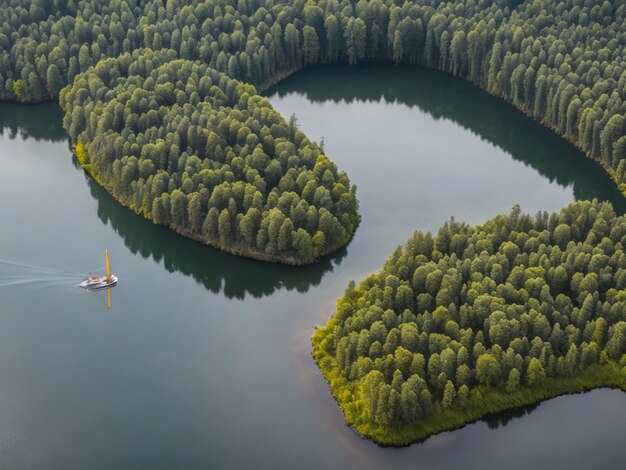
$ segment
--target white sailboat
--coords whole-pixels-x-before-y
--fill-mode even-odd
[[[106,276],[95,275],[91,275],[86,279],[79,284],[79,287],[89,290],[96,290],[113,287],[117,284],[118,280],[117,276],[111,274],[109,258],[108,254],[108,250],[105,250],[106,272]]]

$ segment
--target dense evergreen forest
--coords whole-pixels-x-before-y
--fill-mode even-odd
[[[75,152],[82,165],[121,201],[156,223],[167,225],[181,233],[231,252],[265,260],[296,264],[310,262],[347,244],[358,222],[355,193],[345,173],[338,173],[335,165],[298,130],[294,118],[287,123],[255,89],[198,62],[172,59],[173,53],[145,51],[102,60],[89,73],[77,75],[72,87],[62,91],[60,102],[66,112],[64,124],[76,145]]]
[[[271,260],[295,263],[310,262],[346,243],[358,222],[356,202],[347,178],[322,156],[317,148],[259,100],[256,89],[233,81],[237,80],[262,88],[303,67],[321,63],[387,61],[424,64],[467,79],[510,102],[565,137],[603,165],[626,191],[626,113],[625,2],[570,0],[556,3],[545,0],[449,1],[336,0],[287,2],[267,0],[210,1],[152,0],[98,2],[88,1],[11,0],[0,7],[0,97],[28,102],[57,97],[68,83],[76,88],[64,100],[70,137],[84,149],[83,162],[93,161],[94,176],[121,201],[158,223],[230,251]],[[172,69],[165,62],[179,59],[199,62],[186,78],[154,76],[151,62],[156,61],[162,72]],[[255,186],[263,200],[255,205],[258,214],[227,190],[235,184],[240,188]],[[109,90],[125,88],[128,94],[154,97],[161,92],[168,102],[137,103],[129,96],[117,101]],[[120,73],[134,76],[102,77],[107,58],[116,59]],[[133,142],[109,151],[116,136],[132,136]],[[228,131],[210,120],[227,114],[231,122]],[[197,131],[198,124],[206,122],[212,134]],[[298,217],[307,212],[307,222],[292,220],[297,207]],[[215,172],[208,180],[197,175],[203,170]],[[330,170],[314,171],[317,159]],[[283,205],[275,201],[286,193],[292,193]],[[216,225],[214,208],[222,220],[222,231]],[[182,112],[187,119],[174,120],[172,112]],[[265,118],[255,114],[258,107],[267,108]],[[96,146],[93,141],[98,133],[107,135]],[[169,114],[152,108],[168,104]],[[147,154],[140,144],[153,144]],[[193,109],[201,100],[202,111]],[[201,86],[199,72],[206,76]],[[243,229],[238,225],[248,215]],[[218,78],[217,71],[229,78]]]
[[[331,321],[314,335],[314,356],[351,424],[361,433],[383,444],[405,444],[442,430],[457,427],[494,412],[561,394],[601,386],[626,386],[626,218],[615,214],[610,203],[586,202],[573,203],[557,213],[522,214],[517,206],[508,216],[500,216],[475,228],[450,220],[434,235],[418,232],[389,258],[381,271],[346,290]]]
[[[308,65],[376,61],[427,65],[466,79],[513,105],[555,131],[602,165],[626,193],[626,1],[470,0],[461,1],[327,0],[314,1],[246,0],[113,0],[108,3],[84,0],[8,0],[0,5],[0,99],[28,102],[59,98],[65,113],[64,123],[81,165],[118,200],[144,216],[185,235],[238,254],[291,264],[310,263],[348,243],[359,221],[355,189],[318,146],[299,131],[295,119],[283,119],[258,92]],[[380,443],[402,444],[503,409],[594,386],[624,386],[626,335],[626,219],[616,216],[609,204],[583,202],[570,205],[559,214],[522,215],[518,210],[474,228],[451,221],[434,236],[418,233],[389,259],[381,272],[349,288],[328,325],[316,333],[313,353],[351,424]]]
[[[223,1],[142,0],[134,2],[115,0],[110,2],[42,0],[11,0],[0,7],[0,97],[31,102],[57,96],[63,87],[104,57],[112,57],[141,48],[172,49],[178,58],[201,61],[235,79],[258,85],[271,83],[285,74],[309,64],[377,60],[425,64],[471,80],[492,93],[502,97],[548,125],[614,171],[616,181],[621,184],[625,167],[619,165],[626,152],[625,124],[626,60],[624,56],[626,7],[625,1],[568,0],[556,3],[545,0],[450,1],[420,0],[399,3],[392,0],[295,2],[253,0]]]

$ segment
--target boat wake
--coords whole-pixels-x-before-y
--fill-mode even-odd
[[[105,258],[106,276],[92,275],[76,271],[27,264],[0,259],[0,288],[13,288],[26,285],[28,289],[38,289],[42,288],[59,289],[83,293],[91,291],[106,291],[106,304],[98,296],[94,296],[99,302],[104,304],[110,311],[111,307],[111,288],[117,284],[119,278],[111,273],[108,258],[108,252],[105,251]],[[103,270],[93,265],[90,270],[100,272]],[[101,260],[97,260],[94,265],[98,264]]]
[[[13,287],[23,285],[30,285],[40,287],[69,287],[76,286],[84,274],[79,272],[25,264],[7,260],[0,260],[0,288],[7,287]]]

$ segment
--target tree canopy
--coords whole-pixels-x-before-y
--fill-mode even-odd
[[[296,0],[162,0],[112,1],[8,0],[0,5],[0,98],[28,103],[58,97],[65,112],[64,122],[80,164],[120,201],[154,222],[233,253],[291,264],[310,263],[348,243],[359,221],[355,188],[318,147],[299,131],[295,117],[285,121],[258,92],[300,68],[316,64],[379,61],[426,65],[468,80],[508,102],[555,131],[602,165],[626,194],[626,1],[471,0],[459,1],[417,0]],[[434,235],[419,233],[389,258],[381,272],[348,289],[330,323],[314,335],[315,357],[351,423],[362,433],[384,443],[405,443],[505,408],[588,387],[605,385],[624,386],[626,335],[626,223],[607,203],[579,202],[555,214],[524,215],[518,209],[474,228],[452,221]]]
[[[177,58],[200,61],[236,79],[263,87],[290,72],[311,64],[378,60],[424,64],[469,79],[493,94],[498,95],[555,130],[606,166],[618,184],[624,183],[626,148],[626,67],[624,26],[626,18],[626,2],[571,0],[555,3],[547,0],[450,1],[420,0],[397,2],[390,0],[349,0],[296,1],[242,0],[234,3],[224,0],[154,0],[97,2],[84,0],[79,2],[11,0],[0,5],[0,97],[28,102],[54,97],[78,75],[101,60],[142,49],[172,50]]]
[[[493,1],[381,0],[303,0],[292,2],[268,0],[187,0],[44,1],[11,0],[0,5],[0,98],[29,102],[58,97],[66,85],[80,88],[67,95],[86,105],[79,111],[67,98],[63,107],[77,115],[67,119],[72,138],[78,138],[78,115],[82,115],[88,129],[83,138],[93,138],[99,125],[103,132],[141,134],[137,146],[163,139],[168,152],[178,138],[172,154],[212,161],[212,149],[197,147],[206,137],[194,130],[198,126],[181,118],[167,137],[157,128],[163,119],[158,109],[136,108],[132,114],[105,91],[121,85],[98,77],[108,60],[115,59],[120,71],[128,74],[128,87],[140,87],[166,101],[153,100],[152,105],[183,109],[188,119],[201,96],[215,106],[232,93],[221,86],[234,81],[192,76],[190,90],[180,88],[181,84],[160,82],[157,91],[152,62],[164,67],[167,60],[197,61],[209,77],[218,73],[261,89],[304,66],[325,63],[356,63],[375,60],[427,65],[469,80],[534,117],[596,159],[626,192],[626,111],[625,2],[570,0],[564,2],[504,0]],[[308,229],[291,220],[294,230],[288,235],[289,224],[271,241],[247,218],[240,235],[236,212],[228,220],[221,212],[235,208],[217,204],[202,239],[222,248],[247,255],[266,253],[266,259],[308,262],[348,241],[357,221],[352,189],[343,178],[345,208],[336,207],[340,198],[326,180],[309,185],[307,192],[320,193],[313,204],[319,212],[323,206],[331,213],[323,218],[327,230]],[[91,142],[81,141],[100,173],[100,179],[119,199],[155,221],[169,225],[186,234],[201,233],[211,209],[200,196],[188,201],[197,188],[196,166],[185,167],[193,188],[174,177],[174,156],[164,168],[152,163],[169,177],[165,193],[172,197],[173,207],[162,207],[159,201],[149,208],[138,194],[153,170],[145,158],[127,145],[115,153],[117,171],[103,164]],[[276,160],[275,150],[261,140],[263,130],[241,124],[239,113],[247,114],[246,103],[260,103],[257,88],[229,85],[242,91],[242,102],[228,102],[231,121],[241,125],[217,126],[207,138],[235,174],[250,155],[237,155],[238,146],[251,153],[264,151],[270,161],[258,173],[270,192],[292,168]],[[291,125],[279,152],[301,159],[300,145],[312,147]],[[331,192],[332,208],[320,203],[324,187]],[[116,103],[116,112],[95,103]],[[227,139],[240,140],[233,148]],[[192,135],[178,135],[189,128]]]
[[[385,444],[405,444],[447,428],[457,427],[492,412],[529,403],[555,395],[600,386],[626,386],[626,216],[616,216],[610,204],[584,201],[571,204],[557,213],[522,214],[517,206],[511,213],[473,227],[451,220],[435,234],[417,232],[404,247],[399,247],[387,261],[381,271],[348,288],[330,322],[314,335],[314,356],[351,424],[363,434]]]
[[[65,113],[64,124],[73,142],[77,143],[76,154],[83,165],[122,202],[156,223],[167,225],[183,234],[232,252],[266,260],[298,264],[313,261],[347,243],[358,223],[355,193],[345,173],[338,172],[336,166],[298,130],[295,121],[286,122],[252,86],[228,77],[205,64],[180,59],[171,60],[175,53],[163,51],[140,51],[101,61],[87,72],[77,76],[72,87],[63,91],[60,101]]]

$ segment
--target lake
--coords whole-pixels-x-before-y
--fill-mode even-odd
[[[620,214],[626,212],[626,203],[602,169],[548,130],[466,82],[424,68],[368,65],[312,68],[292,76],[266,93],[272,103],[286,117],[295,112],[301,129],[316,142],[323,138],[326,152],[357,184],[362,222],[349,246],[311,267],[285,267],[238,258],[180,237],[139,217],[117,203],[74,164],[56,103],[25,106],[0,102],[0,434],[0,467],[13,469],[208,468],[524,468],[613,468],[621,466],[626,428],[626,394],[606,389],[556,399],[493,417],[402,449],[382,448],[360,438],[348,427],[310,355],[313,327],[327,322],[347,284],[379,269],[386,258],[416,230],[435,230],[451,216],[474,225],[521,204],[523,211],[556,210],[577,199],[611,200]],[[112,291],[112,310],[107,310],[105,293],[83,292],[76,285],[87,271],[103,271],[103,249],[109,249],[113,271],[121,280]]]

